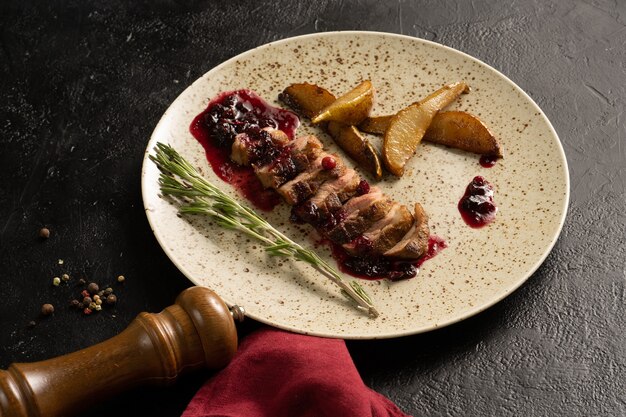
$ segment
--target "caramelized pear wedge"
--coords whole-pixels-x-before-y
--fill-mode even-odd
[[[358,127],[362,132],[378,135],[384,135],[388,127],[393,115],[386,115],[382,116],[374,116],[368,117],[359,124]]]
[[[441,88],[417,103],[410,105],[393,116],[385,133],[383,147],[383,160],[388,170],[396,176],[402,176],[407,162],[414,153],[436,114],[451,103],[462,93],[468,90],[468,86],[463,82],[458,82]]]
[[[365,80],[350,91],[319,111],[315,116],[311,118],[312,123],[316,124],[327,121],[335,121],[340,122],[346,125],[356,125],[365,119],[369,115],[374,103],[374,89],[370,80]]]
[[[498,140],[489,129],[478,117],[464,111],[448,111],[437,113],[424,135],[423,140],[478,154],[502,157],[502,151]],[[364,132],[383,136],[393,115],[368,117],[359,125],[359,129]]]
[[[382,165],[376,151],[370,143],[364,138],[359,130],[355,126],[347,125],[333,121],[328,123],[326,130],[332,136],[334,140],[351,158],[357,162],[359,166],[371,174],[377,179],[382,179]]]
[[[347,154],[365,170],[370,173],[377,179],[382,178],[382,166],[378,153],[356,127],[335,121],[321,124],[333,139]],[[288,86],[279,96],[279,100],[301,115],[310,118],[331,103],[335,102],[335,96],[324,88],[309,83],[299,83]]]
[[[289,107],[299,114],[310,119],[319,113],[323,109],[328,106],[336,100],[335,96],[325,89],[316,85],[307,83],[296,83],[285,88],[283,92],[279,94],[279,99]]]
[[[469,113],[460,111],[449,111],[438,113],[427,130],[423,139],[431,142],[448,146],[466,151],[484,155],[493,155],[498,157],[502,157],[501,148],[496,138],[483,122],[477,117]]]

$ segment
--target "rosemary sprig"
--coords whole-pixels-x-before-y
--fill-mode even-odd
[[[363,287],[357,282],[353,280],[346,282],[336,270],[311,250],[306,249],[283,234],[262,218],[252,209],[240,203],[223,192],[201,176],[195,168],[190,164],[173,148],[169,145],[158,142],[155,148],[155,154],[149,156],[161,172],[159,179],[160,190],[163,195],[175,197],[181,200],[180,213],[199,214],[208,215],[219,225],[226,228],[240,231],[262,242],[269,254],[275,256],[290,257],[307,263],[338,285],[346,298],[356,303],[357,308],[364,310],[373,318],[379,314]]]

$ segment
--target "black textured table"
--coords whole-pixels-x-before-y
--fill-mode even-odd
[[[139,311],[158,311],[171,303],[178,292],[191,284],[169,261],[150,232],[141,200],[140,167],[147,140],[165,109],[191,82],[217,64],[241,52],[270,41],[308,33],[336,30],[369,30],[401,33],[439,42],[473,55],[503,72],[533,97],[551,120],[564,145],[571,177],[571,202],[563,232],[550,256],[534,275],[513,295],[476,317],[431,333],[393,340],[348,342],[348,346],[366,383],[415,416],[544,415],[626,415],[626,114],[626,1],[525,1],[506,6],[494,0],[462,1],[321,1],[313,2],[273,1],[46,1],[4,0],[0,9],[0,366],[49,358],[97,343],[121,332]],[[140,389],[93,408],[85,416],[179,415],[208,374],[196,374],[169,388]],[[65,273],[112,285],[120,301],[105,313],[85,317],[65,306],[77,290],[71,285],[52,287],[52,277]],[[41,319],[38,312],[45,301],[57,305],[53,318]],[[48,240],[37,237],[43,225],[52,231]],[[127,278],[123,285],[114,282],[120,273]]]

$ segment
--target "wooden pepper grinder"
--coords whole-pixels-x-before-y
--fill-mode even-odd
[[[233,315],[243,318],[241,309],[231,311],[215,293],[205,287],[192,287],[182,292],[177,298],[175,304],[157,314],[141,313],[122,333],[100,344],[61,357],[34,363],[18,363],[10,365],[6,371],[0,370],[0,417],[66,417],[83,410],[82,405],[92,403],[94,398],[104,399],[127,389],[146,383],[166,385],[174,382],[181,373],[202,368],[218,369],[225,366],[233,357],[237,348],[237,335]],[[94,371],[87,374],[83,371],[88,367]]]

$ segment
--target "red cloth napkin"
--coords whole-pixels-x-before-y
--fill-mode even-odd
[[[389,399],[365,386],[350,356],[343,340],[321,338],[290,333],[268,328],[264,328],[249,335],[243,340],[235,357],[229,365],[213,377],[202,387],[191,401],[182,417],[280,417],[285,416],[322,417],[326,416],[339,417],[407,417]]]

